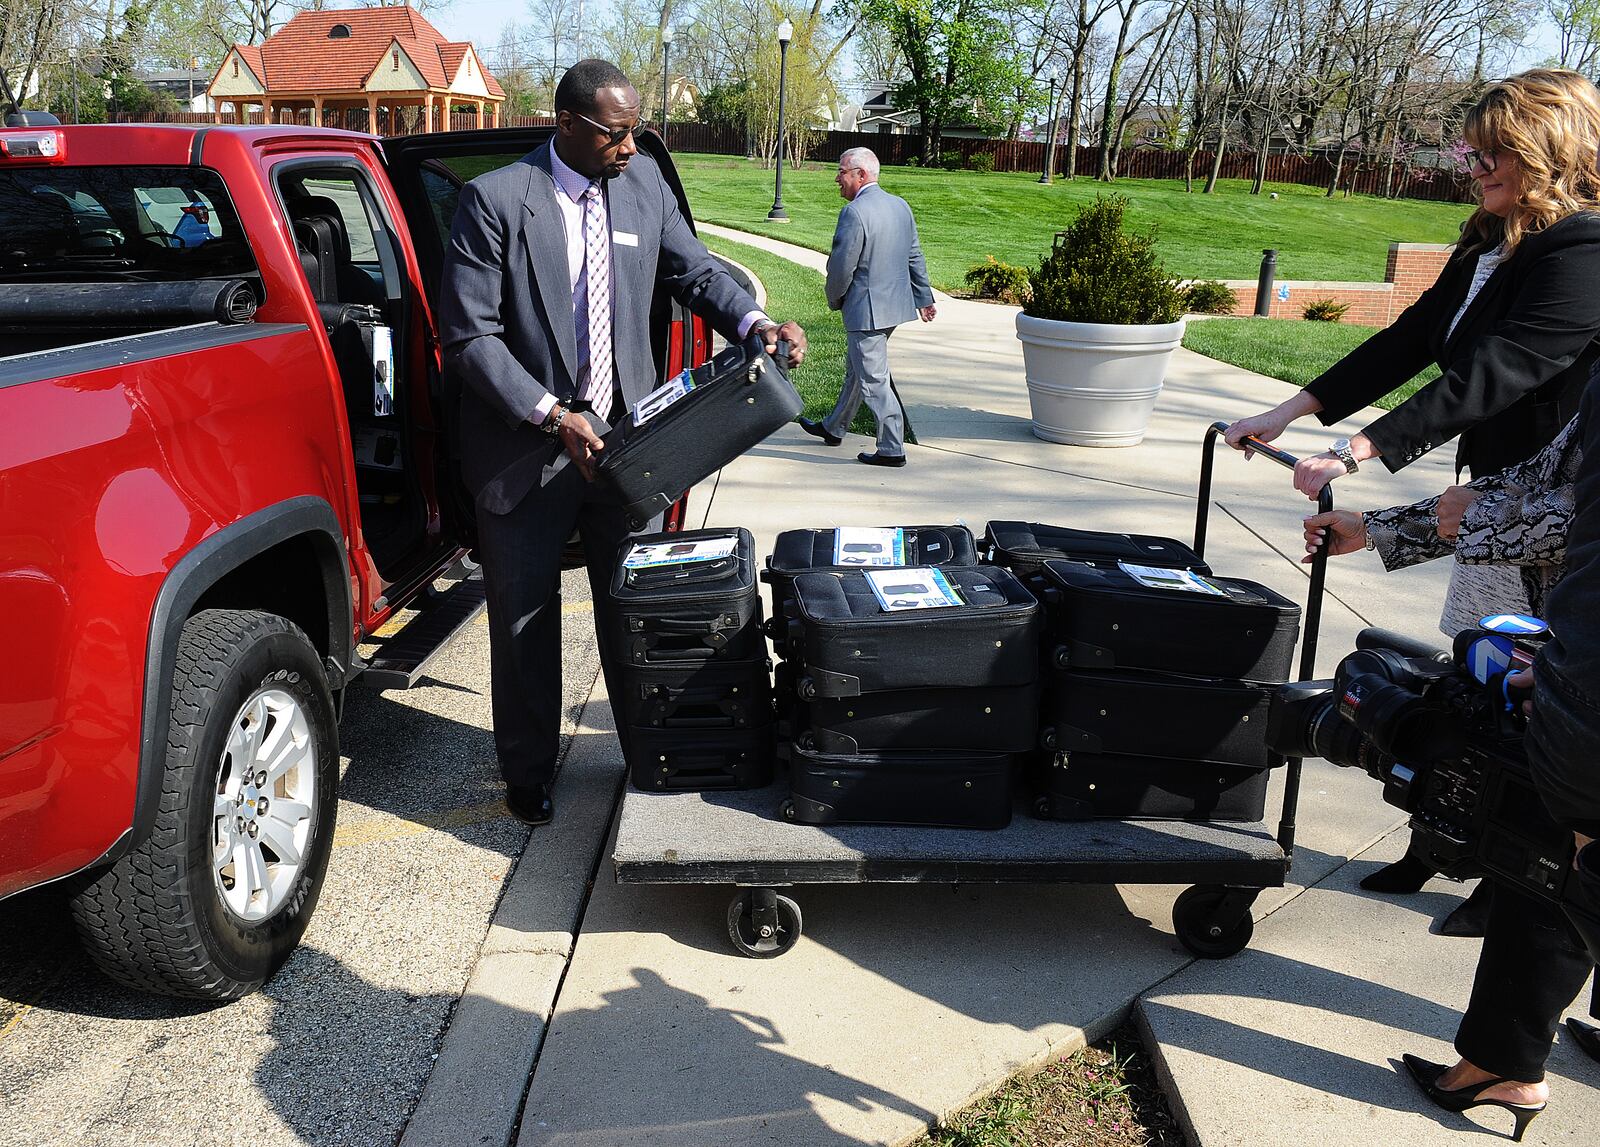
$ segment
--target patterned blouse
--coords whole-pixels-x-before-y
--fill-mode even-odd
[[[1541,615],[1548,592],[1564,576],[1568,528],[1573,514],[1574,480],[1581,457],[1581,437],[1575,417],[1550,444],[1527,461],[1466,484],[1480,494],[1466,510],[1457,540],[1446,540],[1437,535],[1437,496],[1408,506],[1366,512],[1363,516],[1369,539],[1389,571],[1452,554],[1460,564],[1505,564],[1519,568],[1531,612]]]

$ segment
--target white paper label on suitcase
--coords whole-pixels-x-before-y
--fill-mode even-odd
[[[1225,591],[1188,569],[1173,569],[1143,566],[1118,561],[1118,567],[1142,585],[1154,589],[1173,590],[1224,597],[1228,596]]]
[[[394,378],[395,360],[391,327],[377,325],[372,328],[373,337],[374,387],[374,416],[388,416],[394,414],[395,382]]]
[[[843,527],[835,529],[834,564],[842,566],[904,566],[906,559],[905,532],[903,528],[882,528]]]
[[[641,426],[684,397],[696,387],[691,372],[685,369],[678,375],[645,396],[634,409],[635,424]]]
[[[893,570],[867,570],[863,573],[884,611],[916,610],[957,606],[964,604],[959,594],[950,584],[941,570],[927,567],[915,567]]]
[[[733,553],[738,543],[738,536],[730,535],[725,537],[706,538],[682,542],[660,542],[633,546],[623,561],[624,568],[631,569],[709,561],[726,557]]]

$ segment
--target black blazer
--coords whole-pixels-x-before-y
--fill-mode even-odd
[[[1522,240],[1513,256],[1494,271],[1448,339],[1447,331],[1469,288],[1481,249],[1457,251],[1434,284],[1388,328],[1379,331],[1306,387],[1324,407],[1318,415],[1325,425],[1340,420],[1404,383],[1433,360],[1443,375],[1364,430],[1393,472],[1459,434],[1457,465],[1479,478],[1526,460],[1551,441],[1576,413],[1591,368],[1600,352],[1600,212],[1574,214]]]

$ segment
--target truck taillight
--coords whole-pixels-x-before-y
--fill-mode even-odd
[[[64,132],[57,130],[16,131],[0,130],[0,160],[20,162],[64,163],[66,159],[66,143]]]

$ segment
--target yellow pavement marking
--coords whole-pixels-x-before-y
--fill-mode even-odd
[[[32,1009],[33,1005],[23,1005],[0,1030],[0,1040],[5,1039],[17,1027],[20,1022]]]
[[[333,842],[335,847],[346,847],[385,842],[423,834],[435,830],[459,828],[494,820],[509,814],[501,800],[402,818],[386,813],[376,820],[339,824]]]

